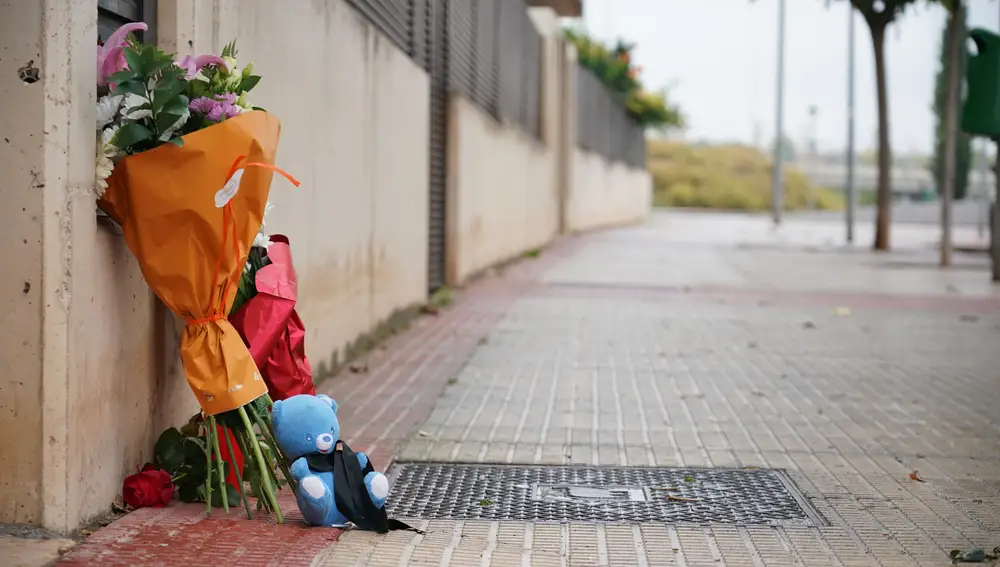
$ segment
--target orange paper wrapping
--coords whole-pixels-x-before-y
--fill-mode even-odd
[[[183,147],[168,144],[125,158],[115,166],[99,206],[122,226],[125,240],[138,261],[147,283],[168,308],[188,320],[179,349],[190,386],[206,415],[213,415],[237,408],[265,394],[268,390],[239,334],[224,316],[231,309],[250,247],[260,227],[273,173],[266,165],[273,165],[280,131],[279,120],[263,111],[252,111],[183,137]],[[245,167],[238,190],[225,209],[216,206],[216,195],[225,185],[237,159],[265,166]]]

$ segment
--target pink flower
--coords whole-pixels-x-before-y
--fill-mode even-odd
[[[220,122],[227,118],[232,118],[240,114],[241,110],[238,106],[225,102],[220,102],[208,112],[206,116],[207,119],[214,122]]]
[[[200,97],[193,100],[189,103],[189,110],[204,114],[208,120],[218,122],[227,118],[231,118],[240,114],[242,110],[239,106],[235,105],[237,98],[235,94],[231,93],[216,94],[212,97]]]
[[[189,103],[189,109],[192,111],[207,114],[219,103],[215,100],[208,97],[200,97],[193,100]]]
[[[108,78],[113,74],[127,68],[127,62],[124,56],[123,49],[127,35],[134,31],[147,30],[147,24],[140,22],[124,24],[111,34],[103,46],[98,46],[97,53],[97,85],[108,85]]]
[[[228,70],[227,65],[221,57],[214,55],[204,55],[193,57],[189,55],[185,55],[174,63],[178,66],[186,71],[188,80],[194,79],[202,68],[208,66],[218,66]]]

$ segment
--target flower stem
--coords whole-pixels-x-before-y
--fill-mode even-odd
[[[263,436],[275,453],[275,459],[278,465],[281,469],[283,475],[294,495],[297,496],[297,488],[291,475],[289,467],[277,444],[273,429],[273,425],[270,421],[269,417],[261,417],[256,412],[252,412],[255,420]]]
[[[205,429],[205,442],[206,471],[205,490],[206,516],[211,516],[211,498],[212,486],[211,482],[212,476],[212,437],[215,432],[214,428],[209,427],[207,421],[204,425]]]
[[[249,501],[245,493],[245,488],[240,467],[237,461],[230,439],[230,430],[224,427],[223,429],[225,435],[227,448],[232,464],[234,468],[238,483],[239,493],[241,497],[247,513],[248,519],[252,520],[253,516],[249,502]],[[233,436],[235,437],[235,432],[233,432]]]
[[[261,478],[261,489],[265,494],[273,509],[277,523],[283,523],[283,517],[274,492],[267,481],[268,475],[266,468],[266,462],[261,452],[259,444],[254,436],[251,441],[251,448],[256,459]],[[252,436],[253,426],[243,406],[238,408],[238,412],[247,430]]]
[[[297,484],[290,472],[290,464],[278,447],[276,441],[276,435],[270,413],[266,413],[263,420],[266,425],[267,433],[270,437],[273,445],[278,454],[278,460],[289,486],[297,498]],[[269,408],[273,410],[274,402],[268,392],[263,396]]]
[[[216,421],[213,415],[208,417],[210,427],[213,432],[213,437],[212,447],[215,456],[220,495],[224,509],[227,515],[230,511],[228,499],[228,491],[226,485],[224,463],[221,452]]]
[[[258,472],[255,466],[253,466],[254,460],[252,452],[250,451],[249,438],[247,432],[241,427],[236,436],[237,442],[245,458],[249,463],[246,469],[248,473],[248,480],[251,484],[251,489],[255,486],[260,486],[260,482],[258,478]],[[270,512],[270,506],[262,494],[255,494],[258,499],[258,509],[263,508]]]

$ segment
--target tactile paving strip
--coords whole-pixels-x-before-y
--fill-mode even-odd
[[[488,465],[448,463],[397,463],[389,470],[392,486],[387,505],[390,516],[398,518],[456,520],[467,519],[528,521],[543,523],[636,523],[768,525],[818,526],[827,524],[782,470],[771,469],[694,469],[622,467]]]

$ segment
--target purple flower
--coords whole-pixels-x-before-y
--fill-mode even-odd
[[[208,97],[200,97],[193,100],[189,103],[189,109],[192,111],[207,114],[218,104],[216,100]]]
[[[240,114],[241,110],[239,107],[229,103],[220,101],[207,113],[206,118],[211,121],[216,122],[220,122],[228,118],[232,118]]]
[[[185,55],[174,63],[186,72],[188,80],[194,79],[202,68],[208,66],[216,66],[228,69],[227,65],[221,57],[214,55],[204,55],[193,57],[189,55]]]
[[[235,104],[237,98],[235,94],[229,93],[215,95],[212,97],[200,97],[193,100],[189,103],[189,110],[204,114],[209,121],[217,122],[239,115],[243,110]]]

